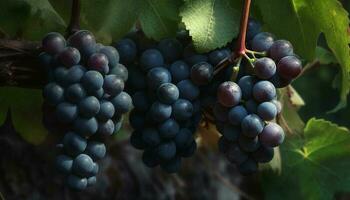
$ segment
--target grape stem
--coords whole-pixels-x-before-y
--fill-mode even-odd
[[[73,34],[79,30],[80,30],[80,11],[81,9],[80,0],[72,0],[71,16],[69,26],[67,28],[67,37],[68,37]]]
[[[243,7],[241,22],[240,27],[240,31],[238,41],[238,45],[235,52],[231,55],[234,56],[241,56],[245,55],[247,50],[246,47],[246,37],[247,29],[249,18],[250,8],[251,4],[251,0],[245,0],[244,9]]]

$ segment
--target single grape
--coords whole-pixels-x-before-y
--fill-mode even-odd
[[[149,113],[150,111],[150,115],[152,118],[152,120],[159,122],[165,121],[166,119],[170,118],[172,112],[172,108],[171,105],[164,104],[156,101],[157,102],[154,102],[150,108]]]
[[[103,136],[109,136],[113,134],[115,132],[116,128],[114,122],[110,119],[108,120],[103,122],[99,122],[98,125],[97,134]]]
[[[173,62],[177,60],[181,57],[183,49],[183,48],[182,44],[176,39],[171,38],[167,39],[164,39],[160,41],[157,47],[158,49],[162,54],[164,58],[165,62],[169,63]]]
[[[68,44],[78,49],[82,55],[82,57],[87,58],[91,56],[92,54],[96,52],[96,42],[95,38],[92,33],[86,30],[80,30],[75,33],[68,38]]]
[[[64,67],[61,67],[61,66],[54,69],[53,76],[55,81],[61,86],[65,87],[69,84],[66,80],[68,72],[68,69]]]
[[[81,82],[85,89],[87,89],[89,91],[95,91],[101,89],[103,85],[103,77],[100,72],[94,71],[87,71],[82,78]]]
[[[241,133],[240,127],[234,126],[227,124],[225,124],[222,132],[221,132],[222,134],[227,140],[232,141],[237,141],[238,138]]]
[[[108,73],[115,75],[120,78],[125,82],[128,80],[128,70],[124,65],[119,63],[115,67],[111,68],[110,67],[110,72]]]
[[[248,22],[247,31],[246,37],[248,41],[252,39],[260,32],[261,32],[261,24],[255,20],[254,19],[250,18]]]
[[[105,54],[99,53],[93,53],[89,58],[87,64],[90,70],[94,70],[100,72],[102,74],[107,74],[109,71],[108,62],[109,64],[108,58]]]
[[[82,85],[78,83],[71,85],[66,89],[65,94],[65,98],[69,101],[76,104],[77,103],[81,100],[86,96],[86,93]]]
[[[282,106],[281,102],[275,99],[271,101],[276,107],[277,108],[277,112],[279,115],[282,111]]]
[[[278,124],[271,122],[265,126],[262,132],[259,136],[259,140],[260,140],[262,144],[268,147],[276,147],[283,143],[285,135],[283,130]]]
[[[89,177],[87,180],[87,187],[89,187],[95,185],[97,181],[96,176],[91,176],[93,177]]]
[[[86,136],[90,136],[96,133],[98,128],[98,124],[97,120],[93,117],[94,118],[85,119],[87,118],[81,118],[79,117],[74,121],[73,126],[74,131],[78,133],[80,135],[85,137]]]
[[[268,51],[273,44],[274,42],[274,36],[272,34],[265,32],[261,32],[255,36],[251,42],[251,46],[252,50],[259,52],[264,52]]]
[[[78,106],[79,110],[79,113],[83,116],[87,118],[90,118],[94,116],[99,112],[100,108],[100,103],[98,99],[97,98],[93,96],[90,96],[83,99],[83,100],[79,102]]]
[[[229,49],[218,49],[216,50],[215,50],[211,52],[210,51],[209,58],[209,62],[214,66],[218,65],[221,62],[225,59],[230,56],[231,53]]]
[[[66,133],[63,139],[63,142],[62,142],[66,153],[72,156],[75,156],[84,152],[87,146],[87,140],[84,138],[73,132],[69,132],[67,133]]]
[[[260,148],[251,154],[253,159],[257,162],[262,163],[266,163],[270,162],[273,158],[274,154],[274,149],[270,147],[266,147],[263,145],[261,145]]]
[[[45,52],[51,55],[54,55],[60,53],[66,46],[66,42],[63,36],[59,33],[55,32],[51,32],[46,35],[42,41],[42,47]]]
[[[275,62],[271,59],[266,57],[262,58],[259,58],[254,64],[254,71],[257,77],[261,79],[268,79],[272,77],[276,72],[276,66]]]
[[[135,93],[134,93],[132,97],[133,104],[135,109],[139,111],[147,111],[149,108],[151,103],[149,98],[148,98],[146,93],[142,91],[140,91]]]
[[[62,173],[67,174],[71,173],[73,162],[72,158],[68,157],[70,156],[62,155],[58,155],[55,160],[55,163],[56,169]]]
[[[77,118],[78,114],[78,109],[76,105],[69,103],[65,102],[61,102],[63,103],[58,104],[56,110],[56,116],[59,121],[65,123],[69,123],[73,121]]]
[[[289,79],[285,79],[279,76],[277,72],[271,79],[268,80],[277,88],[283,88],[289,85],[289,84],[293,81]]]
[[[55,83],[51,82],[52,83],[47,84],[44,89],[43,94],[45,101],[51,105],[56,105],[60,103],[64,100],[64,90],[62,87]]]
[[[106,152],[106,146],[104,144],[100,142],[90,141],[87,145],[85,152],[85,154],[89,155],[94,161],[96,161],[100,160],[105,156]]]
[[[161,168],[168,173],[175,173],[179,171],[181,164],[181,158],[179,157],[174,157],[174,158],[165,162],[161,163]]]
[[[176,86],[178,87],[180,94],[180,98],[190,100],[188,101],[193,101],[199,96],[200,92],[199,88],[191,81],[187,79],[179,82],[178,82]]]
[[[108,101],[105,100],[100,102],[100,109],[96,116],[99,121],[104,121],[104,122],[112,118],[115,112],[115,109],[112,103],[109,101]]]
[[[277,68],[278,75],[285,79],[290,80],[294,79],[301,73],[302,69],[302,64],[300,60],[297,57],[293,56],[285,56],[287,57],[283,57],[278,63]]]
[[[133,147],[137,149],[140,149],[141,150],[146,148],[146,145],[144,141],[143,142],[142,133],[140,130],[136,130],[134,131],[133,131],[130,137],[130,142]]]
[[[96,176],[98,173],[99,169],[99,165],[97,163],[93,163],[93,169],[91,173],[90,172],[90,176]]]
[[[257,113],[262,119],[266,121],[270,121],[274,119],[277,115],[277,109],[274,103],[268,102],[264,102],[260,104],[257,109]]]
[[[44,67],[46,72],[49,73],[51,70],[53,58],[54,57],[49,54],[45,52],[41,52],[38,57],[40,64]]]
[[[143,163],[148,167],[152,168],[157,166],[158,164],[159,166],[159,157],[157,156],[157,152],[153,149],[147,149],[143,152],[142,159]]]
[[[124,90],[124,81],[120,78],[115,75],[106,75],[104,79],[103,88],[104,90],[108,95],[115,96],[119,94]]]
[[[163,83],[162,86],[161,84],[157,90],[157,96],[159,100],[163,103],[168,104],[173,104],[179,97],[179,91],[175,84],[169,83]]]
[[[256,101],[253,99],[249,99],[251,100],[246,101],[244,105],[249,114],[253,114],[257,113],[257,109],[258,105]]]
[[[173,158],[176,154],[176,146],[174,142],[164,142],[159,145],[157,149],[157,155],[158,155],[160,159],[165,160],[169,160]]]
[[[239,144],[231,143],[228,148],[225,154],[227,158],[231,163],[235,163],[235,164],[239,165],[244,162],[248,159],[248,154],[242,151],[238,145]]]
[[[104,93],[104,89],[102,88],[99,89],[94,91],[88,91],[88,94],[91,96],[93,96],[100,100],[103,98],[105,99],[109,97],[109,95]]]
[[[213,79],[214,75],[214,70],[212,65],[206,62],[201,62],[192,66],[191,71],[191,80],[196,84],[200,86],[209,84],[212,79]]]
[[[184,61],[180,60],[178,60],[170,65],[169,70],[171,74],[172,77],[172,81],[175,83],[177,83],[181,81],[189,78],[190,76],[190,68]]]
[[[110,46],[103,46],[103,47],[99,49],[99,53],[101,53],[105,55],[106,57],[107,55],[108,60],[108,64],[110,68],[116,67],[118,65],[119,61],[119,54],[118,52],[114,47]]]
[[[232,108],[228,111],[228,117],[227,117],[230,124],[235,125],[240,125],[242,121],[248,114],[248,112],[244,106],[240,105],[239,105]]]
[[[155,49],[149,49],[145,51],[144,51],[141,56],[140,59],[140,64],[143,70],[146,71],[150,70],[151,69],[156,67],[160,67],[164,65],[164,59],[160,51],[159,51]]]
[[[115,113],[119,114],[123,114],[129,112],[131,109],[133,105],[132,104],[132,100],[130,96],[125,92],[121,92],[120,94],[116,96],[111,99],[111,103],[113,104],[115,109]]]
[[[189,66],[192,66],[198,63],[203,62],[208,62],[208,57],[205,55],[197,54],[195,54],[188,57],[185,57],[185,60]]]
[[[242,93],[240,88],[236,83],[229,81],[222,83],[219,87],[217,92],[217,96],[218,100],[223,106],[230,107],[237,105],[240,101],[242,96]]]
[[[190,145],[191,145],[192,141],[194,141],[192,134],[192,133],[189,129],[183,128],[176,134],[176,136],[174,140],[176,145],[176,148],[180,150],[186,148]]]
[[[276,96],[276,89],[272,83],[268,81],[260,81],[256,83],[253,88],[253,96],[256,101],[260,102],[264,102],[273,100]]]
[[[251,138],[247,137],[244,135],[240,135],[239,139],[238,140],[239,145],[243,151],[250,153],[256,151],[260,146],[259,140],[258,137]]]
[[[258,116],[254,114],[250,114],[244,118],[241,124],[242,132],[245,136],[253,138],[260,134],[263,131],[264,127],[264,123],[259,116]]]
[[[134,41],[130,39],[126,38],[125,38],[121,40],[114,45],[117,50],[118,50],[120,57],[120,62],[124,64],[129,64],[133,62],[136,58],[137,54],[137,47]]]
[[[158,125],[158,130],[161,137],[165,139],[171,139],[175,137],[178,132],[179,132],[180,128],[179,124],[173,119],[171,118],[167,120]]]
[[[274,44],[270,47],[269,52],[269,56],[274,60],[277,62],[279,62],[283,57],[290,56],[294,55],[293,47],[291,43],[289,41],[283,40],[278,40],[273,43]]]
[[[80,53],[77,48],[71,47],[66,47],[65,49],[58,54],[58,58],[60,62],[61,63],[65,66],[68,67],[72,67],[73,65],[77,65],[80,61],[81,57]]]
[[[74,173],[82,177],[86,177],[93,171],[94,165],[93,161],[90,156],[89,156],[85,154],[80,154],[73,160],[73,164],[72,168]]]
[[[250,175],[257,172],[258,168],[257,162],[252,159],[249,159],[243,163],[242,164],[238,166],[239,172],[244,175]]]
[[[169,71],[165,68],[161,67],[154,67],[156,68],[152,68],[147,74],[147,83],[150,89],[155,90],[161,85],[165,83],[170,83],[171,81],[171,75]]]
[[[178,99],[172,106],[172,113],[173,117],[177,120],[186,120],[190,118],[193,114],[193,105],[190,101],[183,99]]]
[[[85,178],[81,178],[72,174],[70,174],[67,178],[67,185],[71,188],[75,190],[80,191],[86,189],[87,185],[87,179]]]
[[[156,129],[152,128],[147,128],[142,130],[142,139],[147,146],[150,147],[155,147],[160,144],[161,140],[159,133]]]
[[[229,112],[228,108],[223,106],[219,103],[216,103],[213,109],[213,111],[215,119],[221,122],[226,122],[228,119],[228,112]]]
[[[67,85],[76,84],[74,83],[79,83],[84,74],[85,74],[86,70],[83,66],[79,65],[75,65],[68,69],[68,70],[65,76],[65,82]]]

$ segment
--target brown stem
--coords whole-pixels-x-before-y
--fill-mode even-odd
[[[71,16],[69,26],[67,28],[67,37],[68,37],[73,34],[79,30],[80,30],[80,6],[80,0],[72,0]]]
[[[251,4],[251,0],[245,0],[244,9],[243,7],[241,22],[240,27],[240,31],[238,41],[237,40],[238,44],[236,51],[235,51],[232,56],[236,56],[237,55],[241,56],[245,54],[246,52],[246,37],[247,29],[249,18],[250,8]]]

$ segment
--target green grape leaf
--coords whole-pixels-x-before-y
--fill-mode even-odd
[[[350,174],[349,170],[350,164],[350,132],[345,128],[321,119],[310,119],[305,127],[303,137],[296,135],[289,137],[281,147],[282,171],[280,175],[270,171],[266,171],[262,173],[262,185],[265,191],[266,199],[296,199],[313,199],[324,200],[332,199],[337,192],[349,191],[350,185]]]
[[[164,38],[169,37],[175,36],[178,26],[180,19],[178,14],[180,5],[181,5],[181,1],[175,0],[146,0],[143,5],[144,5],[141,12],[139,17],[142,29],[147,37],[157,40],[160,40]]]
[[[40,144],[46,137],[47,133],[46,129],[42,126],[42,112],[41,108],[42,104],[42,95],[40,90],[32,89],[27,89],[7,87],[2,87],[0,90],[0,119],[4,119],[4,115],[6,115],[8,108],[11,111],[13,124],[15,128],[25,140],[32,144]],[[3,120],[0,122],[3,123]]]
[[[320,33],[324,33],[328,45],[338,62],[342,68],[342,78],[341,99],[334,111],[338,110],[346,106],[346,101],[350,88],[350,65],[349,44],[350,38],[347,31],[348,30],[349,22],[348,14],[338,0],[329,0],[325,1],[315,0],[287,0],[283,1],[279,0],[260,0],[255,2],[259,8],[263,17],[267,30],[275,34],[280,38],[284,38],[290,40],[293,44],[297,53],[308,60],[313,60],[315,56],[315,52],[319,35]]]
[[[40,40],[47,32],[54,31],[62,32],[66,26],[63,20],[53,8],[50,3],[46,0],[0,0],[0,28],[4,33],[10,37],[23,38],[33,40]]]
[[[87,1],[81,1],[81,15],[80,19],[82,29],[87,29],[93,32],[99,42],[106,44],[110,44],[113,40],[117,40],[126,35],[132,28],[136,21],[141,9],[143,4],[143,0],[130,0],[126,1],[122,0],[106,0],[102,2],[99,0],[91,0]],[[71,0],[49,0],[58,13],[60,13],[64,19],[68,22],[70,16]]]
[[[319,64],[327,65],[333,63],[337,63],[337,61],[333,54],[328,50],[322,47],[318,46],[316,48],[316,56],[317,60],[321,63]]]
[[[187,0],[181,9],[180,14],[182,21],[185,25],[189,32],[192,37],[194,45],[199,52],[205,52],[217,48],[221,47],[232,41],[233,38],[238,34],[240,19],[240,9],[241,7],[238,1],[222,0]]]

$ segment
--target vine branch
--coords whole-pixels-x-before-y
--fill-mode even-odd
[[[67,37],[68,37],[73,34],[79,30],[80,30],[80,11],[81,9],[80,0],[72,0],[71,16],[69,26],[67,28]]]

